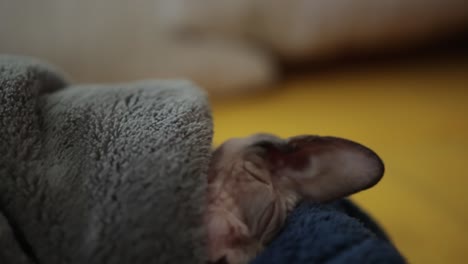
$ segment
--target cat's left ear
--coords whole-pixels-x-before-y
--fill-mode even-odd
[[[269,166],[272,179],[279,187],[283,184],[295,191],[303,198],[314,201],[331,201],[371,187],[381,179],[384,173],[384,164],[377,154],[365,146],[349,140],[333,137],[307,136],[299,136],[282,141],[264,141],[257,144],[263,151],[263,157]]]

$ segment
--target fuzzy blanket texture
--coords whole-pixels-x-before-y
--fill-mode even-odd
[[[212,123],[210,107],[205,94],[189,82],[151,80],[122,84],[68,85],[64,74],[52,66],[31,58],[3,55],[0,61],[0,263],[204,263],[204,245],[202,215],[205,204],[206,173],[211,155]],[[325,205],[303,204],[289,217],[285,228],[272,243],[253,263],[404,263],[403,258],[373,221],[348,201],[344,200],[337,203]]]

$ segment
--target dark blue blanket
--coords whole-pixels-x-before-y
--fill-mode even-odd
[[[404,259],[388,238],[381,228],[366,214],[348,200],[342,200],[337,202],[325,205],[303,203],[297,208],[293,212],[287,220],[285,227],[274,241],[269,245],[265,251],[252,262],[253,264],[314,263],[342,264],[357,263],[405,263]]]

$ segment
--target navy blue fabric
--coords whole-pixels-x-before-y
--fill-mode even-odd
[[[330,204],[317,204],[303,203],[296,208],[288,218],[284,228],[266,249],[251,263],[256,264],[311,263],[343,264],[356,263],[405,263],[404,258],[392,244],[383,230],[366,214],[348,200],[344,199]]]

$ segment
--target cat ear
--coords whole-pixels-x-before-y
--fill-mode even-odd
[[[333,137],[305,136],[297,136],[281,142],[277,141],[263,141],[255,144],[263,149],[263,157],[267,162],[272,175],[272,179],[278,185],[284,184],[286,188],[291,188],[303,198],[314,201],[329,201],[350,195],[373,186],[381,179],[384,173],[384,164],[377,154],[363,145],[344,139]]]

